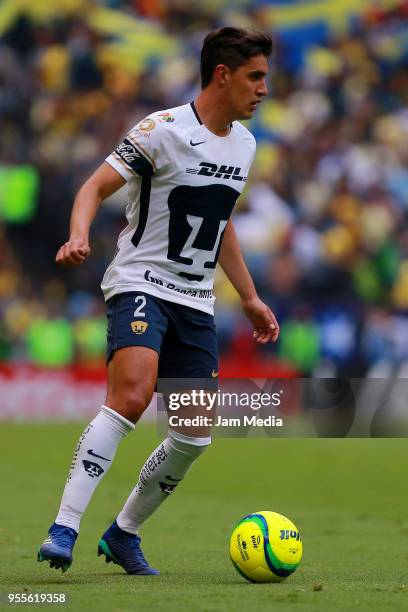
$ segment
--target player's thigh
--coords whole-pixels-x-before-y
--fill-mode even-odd
[[[211,425],[215,416],[215,406],[214,395],[218,388],[218,348],[215,325],[213,316],[203,312],[189,308],[175,306],[169,329],[163,342],[159,363],[159,378],[163,381],[162,388],[168,387],[173,393],[188,393],[195,390],[195,396],[191,395],[191,401],[189,405],[182,406],[176,411],[168,410],[170,428],[178,432],[191,437],[206,437],[211,435]]]
[[[218,377],[218,345],[214,317],[202,311],[173,303],[169,309],[169,325],[161,347],[159,363],[159,378],[186,379],[201,379],[210,381]]]
[[[151,348],[139,346],[130,346],[115,350],[108,364],[108,382],[106,404],[111,408],[132,422],[137,421],[151,401],[156,385],[158,369],[158,353]]]
[[[167,316],[159,301],[151,295],[138,292],[132,292],[117,295],[108,301],[108,323],[107,344],[108,380],[107,405],[132,421],[136,421],[150,402],[157,380],[159,354],[163,338],[167,328]]]

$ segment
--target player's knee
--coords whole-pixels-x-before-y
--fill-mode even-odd
[[[124,391],[119,395],[114,396],[109,399],[109,405],[113,407],[120,414],[135,424],[139,419],[149,404],[151,399],[152,398],[142,391],[137,389],[133,390]]]

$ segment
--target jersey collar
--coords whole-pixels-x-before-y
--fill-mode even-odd
[[[197,111],[194,101],[193,100],[190,104],[190,105],[195,116],[197,120],[200,125],[203,125],[203,123],[200,118]]]
[[[197,111],[194,101],[193,101],[189,103],[195,116],[197,120],[200,125],[204,125]],[[233,127],[233,123],[230,123],[230,131]]]

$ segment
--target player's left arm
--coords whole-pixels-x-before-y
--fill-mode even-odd
[[[271,310],[259,297],[257,293],[253,282],[242,255],[235,229],[230,218],[227,224],[224,235],[219,257],[219,262],[226,275],[240,296],[243,309],[246,315],[252,323],[254,327],[253,337],[258,342],[263,344],[269,341],[277,342],[279,334],[279,326],[275,316]]]

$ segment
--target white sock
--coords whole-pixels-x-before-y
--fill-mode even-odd
[[[88,505],[94,491],[110,467],[119,443],[129,431],[134,429],[135,425],[107,406],[102,406],[99,413],[83,432],[76,447],[61,502],[60,508],[55,522],[73,529],[78,533],[81,518]]]
[[[130,533],[136,534],[143,523],[175,489],[177,485],[183,478],[192,464],[211,442],[211,438],[193,438],[180,434],[169,429],[168,436],[153,452],[145,463],[141,471],[137,485],[133,490],[117,518],[117,522],[120,528]]]

